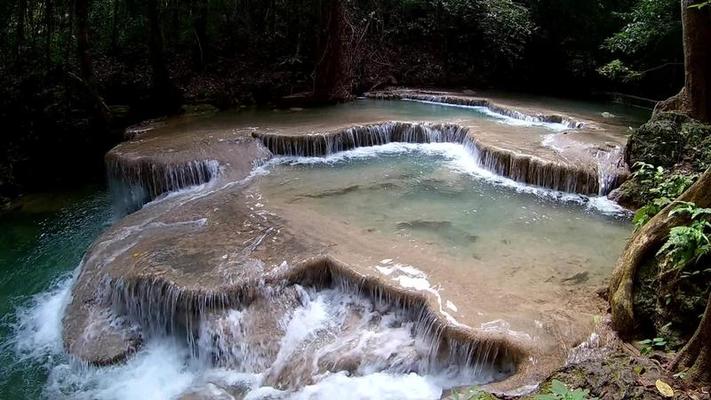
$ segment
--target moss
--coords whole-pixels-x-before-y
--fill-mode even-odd
[[[660,260],[656,257],[651,257],[640,266],[634,290],[634,309],[638,327],[637,331],[640,338],[662,337],[666,339],[670,349],[678,349],[685,343],[694,332],[704,311],[710,288],[707,283],[711,278],[711,261],[706,258],[685,267],[678,277],[672,274],[660,277]]]
[[[633,133],[628,142],[626,155],[629,166],[637,162],[642,162],[671,169],[686,165],[697,172],[707,169],[711,160],[711,125],[703,124],[677,113],[658,113]]]
[[[616,202],[626,208],[635,210],[640,208],[651,200],[650,185],[645,185],[633,176],[633,177],[624,182],[621,186],[614,190],[610,195]]]
[[[636,320],[638,324],[637,331],[641,338],[656,337],[658,313],[657,305],[658,301],[657,296],[659,289],[659,285],[657,281],[658,271],[658,265],[656,257],[653,257],[641,265],[638,271],[638,278],[635,282],[633,301]]]
[[[690,392],[683,382],[675,378],[659,366],[659,361],[626,353],[621,350],[616,350],[602,357],[563,367],[545,380],[533,394],[523,397],[526,400],[536,400],[538,395],[549,393],[553,379],[561,381],[570,389],[586,389],[590,391],[589,397],[603,399],[664,399],[654,385],[655,381],[659,379],[671,385],[676,393],[675,399],[691,399]]]
[[[645,124],[635,131],[628,141],[626,155],[629,166],[637,162],[643,162],[657,166],[662,166],[666,168],[670,168],[680,161],[688,140],[682,132],[682,126],[690,121],[686,116],[674,113],[661,113],[654,116]]]
[[[656,114],[649,121],[634,132],[628,141],[625,156],[628,165],[633,166],[639,162],[663,167],[671,174],[679,174],[688,175],[701,173],[711,166],[711,125],[703,124],[684,115],[670,112]],[[634,209],[638,208],[652,200],[654,196],[650,196],[649,187],[633,176],[610,195],[622,205]]]
[[[470,388],[464,388],[454,389],[449,392],[442,397],[445,400],[498,400],[499,398],[492,394],[480,389],[477,387],[472,387]]]

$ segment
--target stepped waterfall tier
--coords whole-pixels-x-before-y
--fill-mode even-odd
[[[263,112],[250,110],[206,116],[184,116],[143,131],[105,156],[117,211],[125,213],[92,244],[82,261],[63,320],[63,344],[69,353],[96,368],[139,360],[169,341],[176,341],[195,375],[177,391],[178,398],[311,398],[325,395],[334,387],[368,388],[370,397],[439,398],[448,389],[481,384],[495,393],[527,393],[552,371],[564,364],[575,347],[585,343],[596,329],[594,316],[605,306],[600,299],[579,289],[601,285],[630,230],[625,210],[604,197],[628,176],[622,157],[626,129],[591,113],[550,112],[533,105],[523,107],[503,99],[485,100],[459,93],[391,91],[368,94],[371,98],[329,108]]]

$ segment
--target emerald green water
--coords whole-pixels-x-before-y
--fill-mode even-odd
[[[58,291],[68,289],[72,273],[78,265],[86,249],[106,226],[111,222],[112,214],[110,201],[105,189],[96,187],[90,187],[71,193],[32,196],[25,199],[22,208],[0,217],[0,326],[0,399],[6,400],[21,399],[33,399],[41,397],[51,368],[63,361],[55,358],[62,352],[50,351],[50,347],[62,346],[53,327],[61,320],[58,304],[46,303]],[[54,302],[60,301],[62,296],[54,296]]]

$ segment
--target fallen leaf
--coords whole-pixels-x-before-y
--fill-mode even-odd
[[[655,384],[659,392],[665,397],[670,398],[674,396],[674,392],[670,385],[660,380],[657,380]]]

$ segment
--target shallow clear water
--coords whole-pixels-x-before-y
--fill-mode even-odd
[[[280,208],[286,213],[305,213],[312,218],[321,218],[325,221],[342,221],[374,237],[410,242],[413,248],[434,246],[439,253],[461,260],[487,275],[500,276],[506,271],[523,269],[529,278],[549,279],[551,274],[563,279],[578,273],[586,274],[585,279],[600,282],[607,276],[631,230],[624,211],[604,198],[590,198],[524,186],[495,176],[477,167],[474,159],[463,146],[449,143],[423,144],[392,143],[384,146],[358,149],[325,158],[283,158],[274,162],[267,175],[260,179],[259,188],[268,204]]]
[[[515,119],[495,113],[483,108],[411,101],[359,99],[352,102],[325,107],[318,107],[302,109],[279,109],[249,108],[204,115],[186,116],[169,119],[164,127],[158,128],[162,135],[199,134],[210,135],[223,130],[239,127],[253,127],[283,129],[306,126],[310,129],[365,123],[381,120],[421,121],[426,120],[478,120],[486,124],[501,124],[523,128],[520,132],[541,134],[542,135],[564,129],[560,124],[542,123],[534,123]],[[648,112],[612,103],[601,103],[555,100],[555,106],[594,120],[600,120],[602,112],[613,112],[617,118],[604,120],[610,124],[625,129],[629,126],[636,127],[648,119]],[[548,105],[539,101],[532,104]]]

